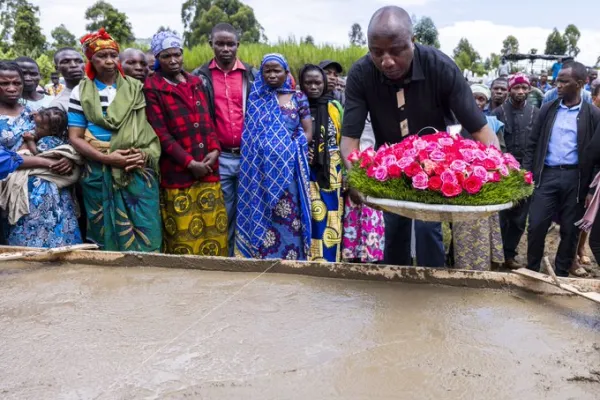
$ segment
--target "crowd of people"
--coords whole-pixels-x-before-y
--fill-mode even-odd
[[[565,63],[552,83],[546,74],[501,76],[490,85],[469,85],[453,61],[436,49],[413,43],[412,21],[403,8],[385,7],[375,12],[368,29],[369,53],[355,63],[344,79],[342,66],[331,59],[303,66],[295,78],[283,54],[266,54],[257,69],[238,58],[239,34],[229,23],[219,23],[212,29],[210,43],[215,57],[190,73],[183,70],[183,40],[170,30],[154,35],[149,53],[120,47],[104,28],[81,38],[83,56],[73,48],[60,48],[54,55],[56,70],[44,91],[39,91],[40,71],[34,60],[24,57],[0,63],[0,205],[2,211],[2,244],[50,248],[92,241],[105,250],[339,262],[343,261],[443,267],[448,264],[467,269],[489,269],[494,263],[517,269],[517,248],[529,218],[527,267],[539,271],[546,235],[553,219],[560,221],[561,241],[556,260],[557,275],[585,276],[575,259],[579,230],[574,223],[595,218],[583,212],[592,181],[600,135],[594,133],[600,121],[600,110],[586,101],[585,92],[600,105],[599,86],[580,63]],[[458,122],[466,136],[510,152],[537,176],[534,198],[490,219],[454,224],[451,257],[447,258],[440,224],[413,220],[367,207],[360,194],[347,186],[346,171],[352,167],[347,157],[353,150],[399,142],[409,134],[426,134],[429,127],[441,131]],[[594,227],[590,239],[595,256],[600,249],[600,227]]]

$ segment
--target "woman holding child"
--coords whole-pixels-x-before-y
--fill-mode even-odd
[[[3,210],[2,219],[4,241],[9,245],[35,247],[57,247],[81,243],[81,236],[76,219],[74,202],[69,187],[76,181],[78,176],[75,162],[77,158],[73,149],[66,145],[66,114],[60,110],[51,108],[42,111],[34,117],[30,109],[18,103],[23,91],[23,75],[17,64],[6,62],[0,62],[0,156],[3,160],[0,178],[9,177],[0,183],[0,206]]]

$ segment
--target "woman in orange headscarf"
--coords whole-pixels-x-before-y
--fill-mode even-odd
[[[97,32],[86,35],[81,40],[83,51],[88,61],[86,67],[86,78],[72,91],[69,108],[69,137],[72,144],[86,159],[87,164],[81,182],[88,223],[87,238],[99,244],[103,249],[121,251],[160,251],[162,239],[159,207],[158,164],[160,156],[160,144],[158,138],[146,119],[145,102],[141,82],[124,75],[119,62],[119,45],[103,28]]]

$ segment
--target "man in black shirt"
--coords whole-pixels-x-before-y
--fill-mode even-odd
[[[527,101],[528,93],[532,89],[528,77],[522,74],[517,74],[509,80],[509,99],[494,110],[491,114],[504,124],[504,139],[506,147],[505,151],[509,152],[522,164],[526,147],[534,124],[538,117],[539,110]],[[500,213],[501,224],[506,268],[517,269],[523,267],[515,261],[518,245],[524,232],[529,208],[529,202],[527,199],[511,209]]]
[[[412,21],[404,9],[389,5],[377,11],[372,18],[368,30],[369,54],[356,62],[349,72],[346,85],[346,105],[342,131],[341,149],[347,168],[352,168],[346,157],[354,150],[358,149],[367,114],[370,115],[377,146],[399,142],[409,134],[432,133],[430,127],[445,132],[447,125],[455,123],[455,117],[474,138],[486,144],[498,144],[497,137],[487,125],[485,117],[474,101],[470,88],[455,63],[437,49],[413,43]],[[389,264],[410,265],[411,220],[394,214],[386,214],[386,247],[385,262]],[[445,258],[440,223],[416,223],[417,263],[424,266],[443,267]],[[351,192],[353,199],[358,197],[356,192]]]

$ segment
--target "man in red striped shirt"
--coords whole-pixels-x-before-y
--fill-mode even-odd
[[[215,57],[208,63],[197,69],[193,73],[202,79],[208,99],[209,111],[214,121],[217,134],[221,147],[221,154],[219,158],[219,167],[222,189],[226,204],[228,219],[228,233],[229,255],[233,256],[236,219],[238,180],[240,160],[240,150],[246,104],[246,100],[253,82],[256,71],[249,65],[244,63],[237,58],[237,52],[239,45],[239,34],[234,27],[226,23],[219,23],[212,29],[210,44],[213,49]]]

